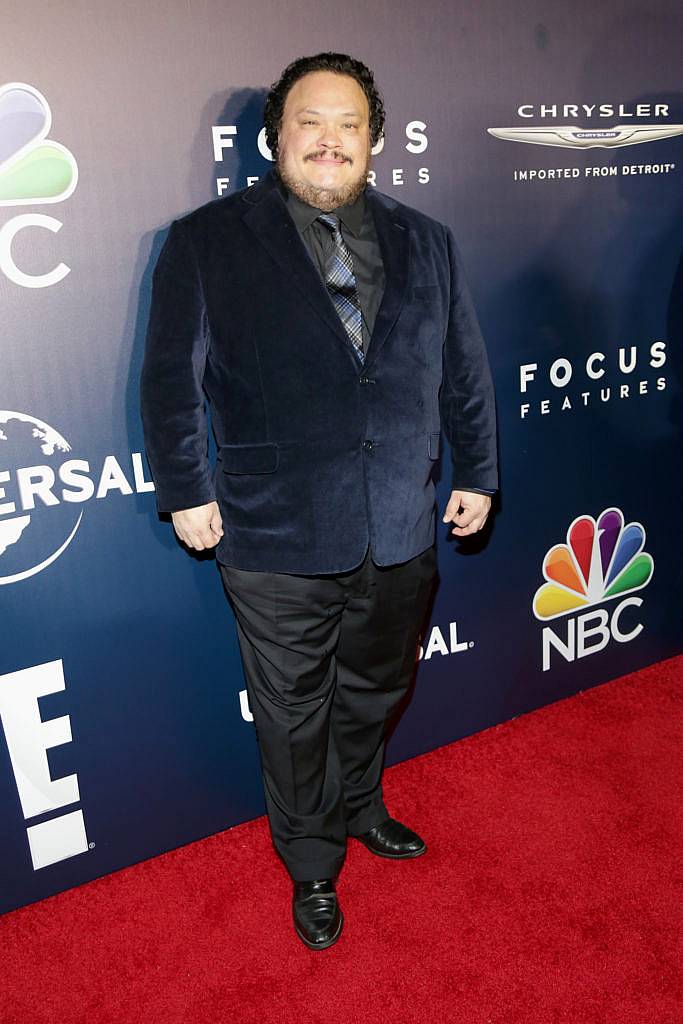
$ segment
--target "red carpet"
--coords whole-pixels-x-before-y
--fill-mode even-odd
[[[1,1024],[157,1024],[212,1024],[216,1022],[330,1024],[388,1021],[398,1024],[679,1024],[683,1019],[681,984],[681,746],[683,656],[591,690],[388,770],[385,789],[390,810],[426,836],[429,853],[411,863],[380,860],[353,841],[338,888],[347,923],[340,942],[326,952],[308,952],[294,935],[289,918],[290,882],[271,850],[264,818],[0,917]]]

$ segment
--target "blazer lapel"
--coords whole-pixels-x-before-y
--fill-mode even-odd
[[[373,215],[385,272],[385,288],[383,298],[377,315],[365,360],[366,367],[376,359],[396,321],[405,301],[410,274],[410,242],[409,229],[401,220],[393,201],[373,192],[371,188],[366,194]]]
[[[250,204],[243,220],[275,261],[283,270],[287,278],[299,291],[315,312],[333,332],[357,365],[350,341],[339,318],[323,281],[309,256],[305,246],[287,209],[274,178],[269,175],[253,190],[252,196],[245,195],[244,200]]]

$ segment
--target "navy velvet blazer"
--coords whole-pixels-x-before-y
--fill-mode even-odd
[[[302,242],[271,170],[260,183],[208,204],[173,223],[156,266],[141,393],[146,445],[160,510],[175,511],[218,500],[225,532],[216,552],[220,562],[243,569],[300,573],[334,573],[357,567],[369,546],[377,565],[405,562],[435,542],[435,496],[432,478],[442,430],[453,451],[453,488],[497,489],[495,400],[485,349],[452,233],[437,221],[368,187],[366,194],[376,225],[386,276],[385,291],[363,366],[359,365],[326,289]],[[209,401],[218,454],[213,470],[208,459],[205,395]]]

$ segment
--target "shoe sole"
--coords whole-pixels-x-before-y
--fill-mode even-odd
[[[381,853],[383,852],[378,851],[359,837],[356,837],[370,852],[377,856],[383,857],[387,859],[413,859],[422,855],[427,852],[427,848],[426,844],[419,850],[414,852],[399,854]]]
[[[344,921],[344,915],[340,910],[340,920],[338,928],[334,936],[333,936],[324,943],[313,943],[306,939],[300,930],[295,920],[294,923],[295,930],[298,936],[301,940],[309,949],[316,950],[322,950],[328,948],[335,943],[340,937]]]

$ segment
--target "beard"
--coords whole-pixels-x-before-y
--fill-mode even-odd
[[[353,202],[364,190],[367,184],[367,177],[370,167],[371,153],[369,148],[366,158],[357,175],[338,188],[331,188],[319,187],[297,177],[289,172],[284,165],[282,150],[278,154],[276,168],[281,180],[288,190],[303,202],[324,212],[330,212],[336,208]],[[322,155],[314,152],[313,157]]]

